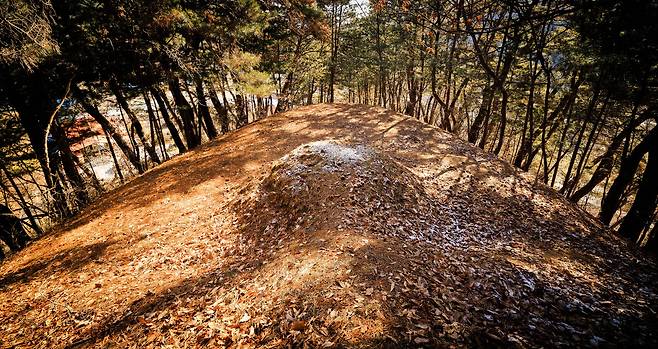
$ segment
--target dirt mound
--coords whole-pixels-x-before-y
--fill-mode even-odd
[[[278,160],[260,186],[257,201],[251,205],[262,214],[252,216],[253,231],[275,231],[289,233],[301,229],[314,229],[339,230],[351,228],[409,240],[431,240],[441,237],[437,227],[446,223],[438,221],[442,216],[431,198],[425,191],[417,176],[387,156],[367,146],[343,144],[332,140],[323,140],[302,145]]]
[[[496,190],[483,183],[474,183],[471,174],[438,192],[428,193],[426,181],[388,155],[366,145],[323,140],[301,145],[277,161],[237,211],[259,213],[246,215],[241,227],[246,246],[257,245],[256,252],[276,247],[278,254],[298,256],[295,264],[278,266],[295,276],[322,265],[323,257],[307,253],[307,246],[320,243],[322,255],[329,257],[334,250],[340,256],[347,240],[350,265],[334,261],[333,268],[325,266],[310,285],[295,279],[303,286],[294,298],[288,293],[281,297],[294,299],[292,303],[313,311],[312,323],[345,329],[369,326],[365,333],[376,334],[376,340],[349,331],[333,333],[334,341],[360,346],[402,345],[410,346],[459,344],[480,347],[516,347],[578,344],[595,347],[629,340],[628,333],[651,337],[643,345],[656,340],[648,326],[654,315],[645,313],[634,300],[617,298],[616,294],[628,292],[629,281],[607,273],[613,266],[593,254],[580,253],[577,246],[581,244],[601,255],[633,259],[616,241],[592,239],[592,234],[605,234],[597,224],[583,212],[543,188],[534,188],[527,182],[495,180]],[[366,312],[349,312],[341,318],[326,318],[319,309],[365,308]],[[295,340],[320,346],[324,337],[311,334]],[[608,308],[614,298],[616,304],[626,304],[628,312],[615,312]],[[641,290],[641,298],[655,300],[653,291]],[[271,309],[257,311],[269,314],[269,318],[283,318]],[[392,331],[406,334],[395,339],[385,337]],[[635,265],[625,271],[636,274],[641,266]],[[598,281],[602,272],[612,283]],[[269,280],[279,278],[276,272],[264,277]],[[294,280],[286,278],[275,283],[284,285]],[[329,276],[337,283],[325,283],[323,277]],[[530,197],[511,192],[532,192]],[[374,320],[369,312],[379,314]],[[273,288],[275,294],[283,290]]]
[[[0,266],[0,347],[312,347],[560,347],[655,346],[658,291],[656,264],[631,249],[600,226],[595,219],[544,186],[531,183],[509,165],[437,129],[383,109],[360,106],[323,105],[304,108],[265,119],[227,135],[198,150],[169,161],[111,193],[73,221],[31,245]]]

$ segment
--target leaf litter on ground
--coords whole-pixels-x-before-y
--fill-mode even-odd
[[[595,219],[542,184],[534,184],[508,164],[437,129],[384,109],[351,105],[315,105],[268,118],[228,134],[188,154],[173,159],[112,192],[71,221],[64,224],[0,266],[0,347],[153,347],[419,347],[559,347],[656,346],[656,265],[599,225]]]

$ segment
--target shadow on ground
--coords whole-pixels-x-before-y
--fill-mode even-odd
[[[606,233],[594,219],[543,185],[532,185],[511,166],[433,127],[384,109],[357,105],[318,105],[263,119],[155,168],[103,197],[81,214],[0,266],[0,301],[13,302],[1,315],[3,323],[25,325],[39,323],[48,308],[48,316],[66,318],[72,310],[31,306],[33,290],[44,287],[65,289],[74,304],[96,301],[100,294],[109,299],[106,311],[86,322],[59,322],[34,327],[32,332],[6,332],[0,346],[33,347],[144,346],[276,346],[397,347],[463,345],[476,347],[625,345],[648,346],[655,344],[656,298],[656,267]],[[299,209],[265,195],[261,184],[271,173],[273,163],[302,144],[333,138],[347,144],[366,144],[409,170],[400,172],[421,184],[442,213],[430,242],[385,235],[395,226],[386,217],[400,214],[381,205],[368,212],[380,198],[374,196],[351,198],[341,177],[331,179],[333,187],[312,191]],[[103,268],[103,275],[113,275],[125,294],[99,293],[77,290],[74,283],[80,274]],[[160,253],[162,261],[139,269],[142,259]],[[364,211],[352,214],[343,198]],[[409,236],[411,228],[401,226],[402,235]],[[180,259],[197,252],[200,259]],[[349,225],[339,218],[344,216],[352,217]],[[173,258],[166,253],[181,249]]]

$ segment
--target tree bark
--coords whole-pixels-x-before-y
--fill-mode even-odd
[[[492,86],[488,85],[483,89],[482,95],[482,99],[480,107],[478,113],[471,126],[468,132],[468,142],[474,144],[476,143],[479,137],[480,130],[484,121],[489,114],[494,94],[494,90]]]
[[[186,152],[187,150],[183,141],[180,136],[179,132],[175,125],[172,121],[171,116],[168,111],[168,108],[164,99],[165,97],[160,89],[153,87],[151,89],[151,93],[156,101],[159,110],[162,116],[166,126],[180,154]]]
[[[76,166],[76,162],[74,159],[75,155],[71,151],[66,136],[62,128],[58,124],[54,124],[52,129],[54,138],[60,153],[60,158],[64,172],[68,180],[71,184],[77,201],[76,203],[79,208],[86,206],[89,202],[89,196],[87,192],[85,182],[78,171]]]
[[[74,92],[83,108],[89,114],[94,118],[115,142],[122,152],[139,173],[143,173],[144,171],[141,163],[129,145],[118,132],[107,118],[101,114],[97,107],[89,102],[75,86],[74,88]]]
[[[650,151],[653,145],[655,148],[658,138],[658,127],[654,127],[650,132],[631,152],[626,158],[622,159],[618,175],[611,185],[607,195],[603,198],[599,214],[599,218],[604,224],[609,225],[616,212],[619,208],[624,192],[633,179],[641,161],[645,154]]]
[[[648,112],[644,117],[632,120],[618,135],[617,134],[605,151],[594,163],[598,163],[597,167],[588,182],[570,196],[569,200],[576,203],[583,197],[589,193],[602,181],[609,176],[612,170],[614,162],[614,156],[624,140],[631,134],[636,127],[649,118]]]
[[[199,76],[195,76],[195,88],[197,96],[197,108],[201,116],[205,126],[206,133],[209,139],[217,138],[218,133],[211,116],[209,110],[207,103],[207,100],[203,86],[203,81]]]
[[[238,93],[235,97],[235,103],[237,115],[237,123],[236,127],[239,128],[244,126],[248,124],[248,115],[246,112],[246,101],[244,96],[239,94]]]
[[[494,154],[499,155],[503,145],[507,122],[507,112],[508,98],[508,94],[507,90],[503,88],[501,91],[502,96],[500,118],[500,125],[497,144],[494,150]]]
[[[111,139],[107,131],[108,130],[103,129],[104,134],[107,142],[110,153],[114,163],[117,174],[121,183],[125,182],[124,181],[124,177],[119,164]]]
[[[110,88],[117,99],[117,101],[121,107],[126,113],[131,122],[132,126],[145,149],[152,161],[160,165],[161,161],[154,148],[146,138],[141,123],[137,117],[132,111],[116,80],[112,79],[110,82]]]
[[[167,161],[169,158],[166,147],[166,144],[162,130],[161,123],[156,110],[152,104],[151,99],[148,95],[148,92],[143,92],[143,97],[147,107],[147,111],[149,115],[151,130],[151,139],[152,143],[158,142],[161,152],[161,153]],[[157,135],[157,139],[154,139],[153,135]]]
[[[225,105],[220,102],[217,92],[214,87],[212,83],[207,83],[210,94],[210,98],[213,105],[218,115],[220,121],[221,133],[227,133],[229,130],[229,124],[228,111]]]
[[[183,123],[183,130],[188,149],[192,149],[200,145],[201,141],[196,132],[195,127],[195,119],[192,107],[184,96],[180,87],[179,79],[175,78],[168,81],[170,90],[174,98],[175,103]]]
[[[19,203],[21,207],[25,213],[30,223],[30,225],[34,232],[39,236],[43,234],[43,230],[41,228],[32,212],[29,207],[29,204],[23,195],[14,179],[7,169],[4,163],[4,159],[0,159],[0,170],[4,173],[10,184],[16,193],[17,198]]]
[[[658,181],[655,179],[658,178],[658,142],[654,140],[649,152],[647,164],[645,169],[633,203],[630,209],[623,219],[618,231],[620,235],[625,237],[636,243],[644,229],[648,227],[655,211],[658,197]]]

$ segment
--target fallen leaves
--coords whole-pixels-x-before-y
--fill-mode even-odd
[[[281,117],[269,118],[228,135],[199,153],[192,152],[150,172],[118,192],[127,198],[98,206],[108,211],[96,221],[63,228],[61,235],[35,242],[21,256],[1,266],[1,347],[55,347],[89,339],[87,345],[129,347],[337,347],[390,345],[396,347],[488,347],[605,346],[612,344],[649,347],[658,341],[651,322],[657,302],[654,264],[628,251],[604,232],[583,212],[546,190],[532,185],[503,163],[438,130],[422,127],[412,120],[374,108],[357,115],[358,106],[316,106]],[[293,149],[329,133],[346,147],[369,147],[368,162],[343,161],[335,156],[326,164],[318,154],[288,162],[279,160]],[[95,235],[110,248],[70,250]],[[35,267],[40,251],[54,263]],[[162,198],[150,198],[154,182],[162,189]],[[259,138],[249,132],[259,130]]]
[[[297,320],[290,323],[290,330],[302,332],[306,329],[306,322],[304,321]]]
[[[414,343],[417,344],[426,344],[430,342],[431,341],[427,338],[421,337],[417,337],[415,338],[414,339]]]
[[[240,319],[239,322],[242,323],[248,322],[251,318],[251,317],[246,311]]]

